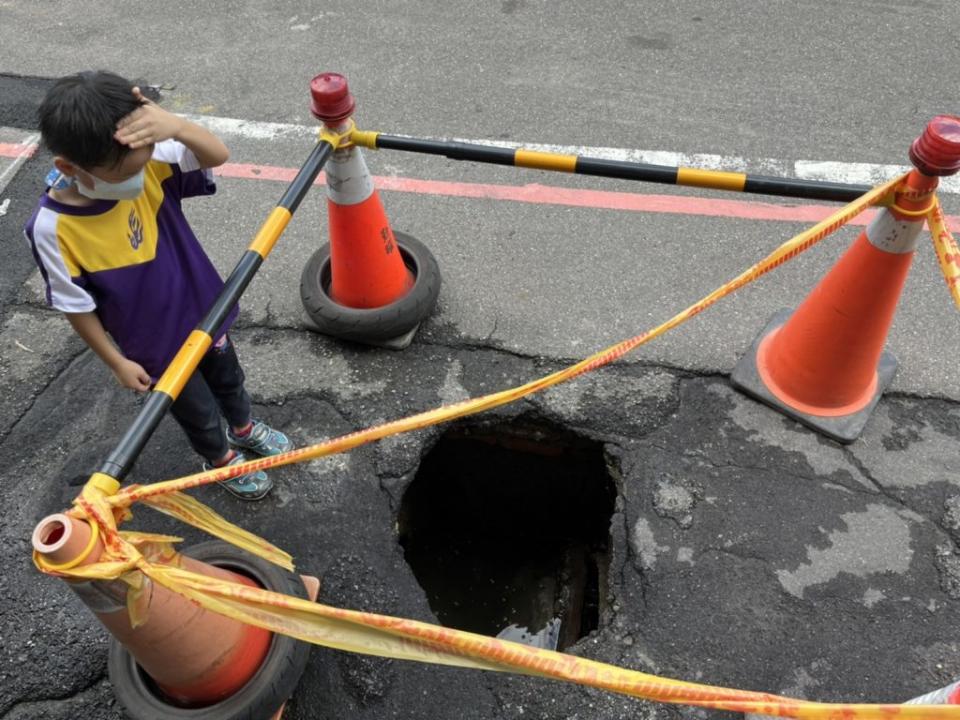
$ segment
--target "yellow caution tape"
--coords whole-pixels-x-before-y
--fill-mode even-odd
[[[276,467],[343,452],[364,443],[500,406],[607,364],[695,316],[721,299],[816,244],[871,205],[889,203],[901,177],[873,190],[787,242],[743,273],[654,329],[603,350],[567,368],[518,387],[428,411],[283,454],[145,486],[131,486],[121,490],[91,481],[80,493],[70,514],[88,519],[98,529],[104,548],[100,562],[86,566],[52,568],[37,562],[42,571],[78,579],[121,580],[129,584],[128,607],[132,622],[139,624],[145,619],[148,582],[153,582],[190,599],[206,609],[258,627],[331,648],[377,656],[494,671],[507,671],[574,683],[658,702],[680,703],[727,711],[819,720],[877,720],[893,718],[960,718],[960,707],[939,705],[828,704],[797,700],[770,694],[704,685],[656,676],[557,652],[411,620],[327,606],[257,588],[231,583],[183,570],[170,543],[179,540],[170,536],[118,532],[117,523],[131,517],[129,509],[136,501],[144,503],[284,567],[292,568],[291,557],[270,543],[230,523],[181,491],[265,468]],[[955,300],[960,305],[960,251],[946,227],[939,204],[934,204],[928,218],[941,266]]]
[[[149,580],[191,600],[206,609],[248,624],[334,649],[398,659],[493,671],[506,671],[579,684],[652,701],[688,704],[712,709],[795,718],[875,720],[894,718],[958,718],[960,708],[948,706],[827,704],[798,700],[765,693],[711,686],[664,678],[575,656],[411,620],[332,607],[244,585],[229,583],[172,566],[141,561],[138,567]],[[92,566],[66,571],[70,575],[87,578],[94,572],[100,579],[127,579],[127,573],[114,567]]]
[[[571,366],[520,386],[430,410],[279,455],[257,459],[145,486],[129,486],[107,500],[113,507],[125,507],[155,497],[225,480],[257,470],[283,466],[344,452],[358,446],[393,435],[426,427],[498,407],[606,365],[690,319],[726,296],[810,248],[889,193],[903,180],[904,175],[872,190],[825,219],[786,242],[765,258],[705,297],[652,330],[602,350]]]
[[[165,495],[158,495],[144,500],[145,504],[163,513],[176,518],[187,524],[197,528],[288,570],[293,570],[293,561],[290,555],[258,536],[230,523],[210,508],[193,498],[182,493],[175,492]]]
[[[956,306],[960,309],[960,251],[955,240],[947,227],[942,208],[938,200],[934,197],[934,203],[929,215],[928,220],[932,239],[940,267]]]

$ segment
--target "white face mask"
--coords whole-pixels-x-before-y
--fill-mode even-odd
[[[138,173],[123,181],[116,183],[111,183],[100,179],[88,173],[89,177],[95,183],[92,189],[85,186],[83,182],[78,180],[76,183],[77,189],[82,195],[91,199],[108,200],[131,200],[136,198],[143,192],[144,184],[144,169],[141,169]]]

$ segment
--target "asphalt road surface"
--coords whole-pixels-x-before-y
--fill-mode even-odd
[[[213,3],[0,3],[0,498],[0,719],[122,718],[106,673],[106,634],[61,582],[39,575],[29,561],[29,535],[38,518],[67,507],[76,492],[66,480],[91,473],[112,449],[139,406],[42,302],[42,289],[21,233],[51,162],[47,152],[18,153],[35,142],[34,111],[52,77],[87,68],[109,68],[156,88],[164,107],[198,118],[220,133],[232,151],[215,196],[190,202],[187,214],[219,269],[228,273],[314,143],[307,84],[320,71],[342,71],[350,80],[361,128],[418,136],[571,147],[585,153],[682,159],[692,165],[801,176],[817,169],[839,180],[878,181],[906,163],[909,145],[937,113],[957,112],[960,6],[951,2],[571,2],[442,3]],[[668,677],[827,701],[900,702],[960,678],[956,628],[960,619],[960,379],[955,371],[960,325],[928,241],[922,241],[887,343],[900,362],[895,382],[856,443],[838,446],[730,390],[727,375],[769,316],[796,305],[863,228],[856,224],[610,368],[457,425],[457,432],[526,437],[551,447],[574,436],[600,454],[603,478],[616,491],[599,590],[598,626],[567,651]],[[314,188],[246,294],[234,335],[258,412],[303,445],[445,403],[520,384],[660,323],[752,264],[833,205],[551,174],[382,151],[366,154],[394,228],[415,235],[433,250],[445,279],[437,310],[404,352],[365,349],[315,335],[304,328],[297,287],[302,266],[327,236],[323,187]],[[241,504],[215,487],[196,493],[222,514],[293,553],[299,569],[321,577],[323,603],[434,621],[438,611],[406,561],[396,530],[405,494],[448,426],[385,440],[341,456],[275,471],[275,492],[261,504]],[[285,718],[713,718],[723,714],[645,702],[533,679],[375,659],[317,648]],[[166,420],[133,470],[136,483],[172,478],[198,469],[176,425]],[[201,540],[200,534],[144,509],[133,526]],[[957,185],[946,183],[941,199],[948,216],[960,215]]]

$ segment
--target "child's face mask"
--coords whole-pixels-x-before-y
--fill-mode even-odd
[[[138,173],[120,182],[113,183],[105,181],[87,173],[88,177],[94,184],[94,188],[89,188],[81,181],[75,182],[79,193],[91,199],[108,200],[131,200],[136,198],[143,192],[144,184],[144,169],[142,168]]]

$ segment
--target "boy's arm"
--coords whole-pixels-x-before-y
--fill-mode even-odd
[[[121,385],[138,391],[149,391],[152,380],[149,374],[137,363],[124,357],[109,338],[98,316],[93,311],[83,313],[64,313],[74,330],[101,359],[113,373]]]
[[[198,125],[164,110],[141,94],[139,88],[134,88],[134,95],[141,102],[141,106],[118,122],[114,138],[119,142],[133,149],[175,138],[193,152],[202,168],[218,167],[229,159],[229,150],[217,136]]]
[[[193,152],[202,169],[217,167],[225,163],[229,158],[229,151],[223,142],[215,135],[206,129],[183,118],[177,118],[182,124],[179,132],[172,137],[180,142]]]

